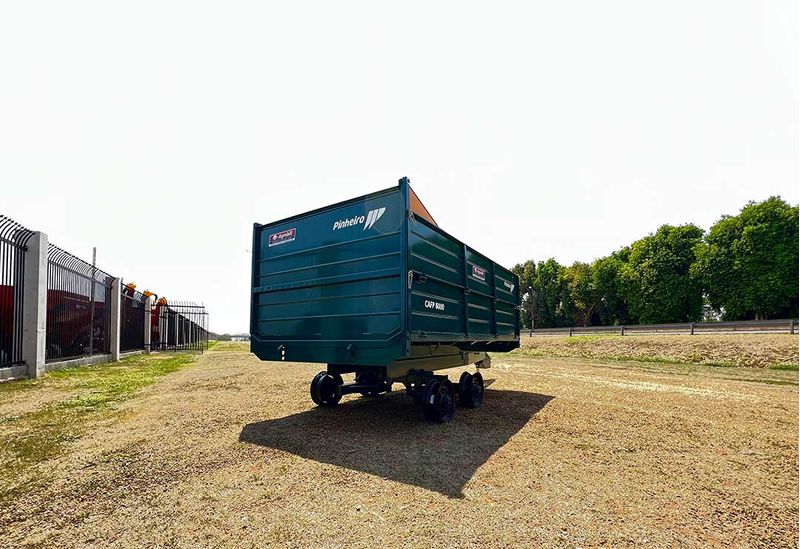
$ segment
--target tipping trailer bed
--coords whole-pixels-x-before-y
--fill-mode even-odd
[[[251,351],[262,360],[325,363],[328,369],[315,377],[311,387],[312,400],[321,405],[335,404],[346,393],[376,395],[391,389],[392,382],[399,380],[426,410],[426,416],[441,422],[450,418],[432,417],[429,393],[434,392],[433,401],[456,400],[456,390],[446,377],[433,374],[434,370],[468,365],[489,366],[488,351],[506,352],[519,346],[519,287],[516,275],[441,230],[409,185],[408,178],[402,178],[397,186],[265,225],[254,224],[251,309]],[[466,404],[476,399],[479,406],[483,391],[481,374],[463,374],[457,397]],[[356,373],[356,383],[344,384],[341,374]]]

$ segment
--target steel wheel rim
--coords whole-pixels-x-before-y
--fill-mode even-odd
[[[473,376],[471,387],[471,399],[474,406],[479,405],[482,401],[484,394],[484,388],[482,383]]]
[[[441,384],[437,396],[439,397],[436,401],[436,409],[438,417],[444,421],[453,415],[454,401],[447,386]]]

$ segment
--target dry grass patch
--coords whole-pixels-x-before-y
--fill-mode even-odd
[[[308,384],[320,365],[260,362],[246,351],[247,343],[203,355],[200,367],[184,368],[120,404],[111,421],[99,423],[46,464],[50,481],[6,502],[0,521],[0,546],[231,547],[531,547],[719,546],[796,547],[797,533],[798,394],[797,371],[495,354],[484,405],[478,410],[457,409],[455,420],[445,425],[428,424],[401,389],[375,399],[346,395],[335,409],[316,408],[309,399]],[[461,369],[445,371],[455,379]]]
[[[118,362],[69,368],[52,372],[40,379],[0,384],[0,503],[17,496],[31,486],[33,476],[30,470],[63,453],[69,444],[79,439],[94,425],[110,416],[118,404],[126,400],[164,375],[178,370],[194,360],[192,355],[137,355]]]
[[[705,334],[696,336],[682,335],[585,335],[568,337],[552,336],[522,337],[521,353],[532,356],[552,356],[650,362],[661,362],[703,364],[715,366],[733,366],[797,370],[798,361],[798,336],[786,334]]]

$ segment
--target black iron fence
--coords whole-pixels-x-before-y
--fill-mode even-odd
[[[208,348],[208,313],[205,306],[190,302],[167,302],[162,299],[153,307],[151,325],[151,350],[187,350],[202,351]]]
[[[121,291],[120,314],[120,351],[124,352],[138,350],[144,350],[145,346],[145,322],[147,301],[147,297],[130,286],[122,286]]]
[[[111,293],[112,277],[103,271],[51,244],[48,250],[48,278],[46,328],[46,362],[107,353],[110,351]]]
[[[8,217],[0,215],[0,367],[10,366],[22,362],[22,348],[23,280],[24,274],[26,245],[33,232],[20,225]]]

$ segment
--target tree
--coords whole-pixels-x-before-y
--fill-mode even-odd
[[[696,249],[703,235],[703,230],[694,225],[689,224],[676,227],[665,225],[652,234],[631,244],[628,260],[621,270],[625,297],[632,319],[639,324],[696,321],[701,317],[703,301],[700,279],[693,273],[692,266],[696,259]]]
[[[586,263],[576,262],[562,271],[566,286],[566,294],[570,303],[569,307],[573,316],[572,320],[575,325],[588,326],[599,301],[599,297],[591,266]]]
[[[592,273],[597,299],[596,314],[600,325],[616,325],[630,323],[630,319],[627,304],[624,297],[624,288],[620,273],[630,252],[630,248],[625,248],[607,257],[596,260],[592,265]]]
[[[531,305],[530,301],[534,298],[530,291],[534,283],[536,266],[534,261],[529,260],[524,263],[516,265],[511,269],[513,273],[517,275],[519,279],[520,295],[523,296],[527,294],[527,299],[524,303],[524,307],[520,310],[521,320],[521,326],[524,328],[529,328],[532,326],[531,321],[531,316],[534,309]]]
[[[750,319],[763,319],[769,317],[796,317],[798,313],[798,206],[792,207],[779,197],[771,197],[760,203],[750,202],[735,216],[724,216],[711,228],[702,245],[697,246],[698,261],[694,269],[695,275],[701,278],[712,307],[723,312],[723,318],[727,320]]]
[[[534,296],[536,300],[537,326],[544,328],[570,325],[571,320],[565,310],[564,304],[565,290],[565,281],[563,277],[563,268],[555,259],[551,258],[546,261],[537,263],[533,283]]]

